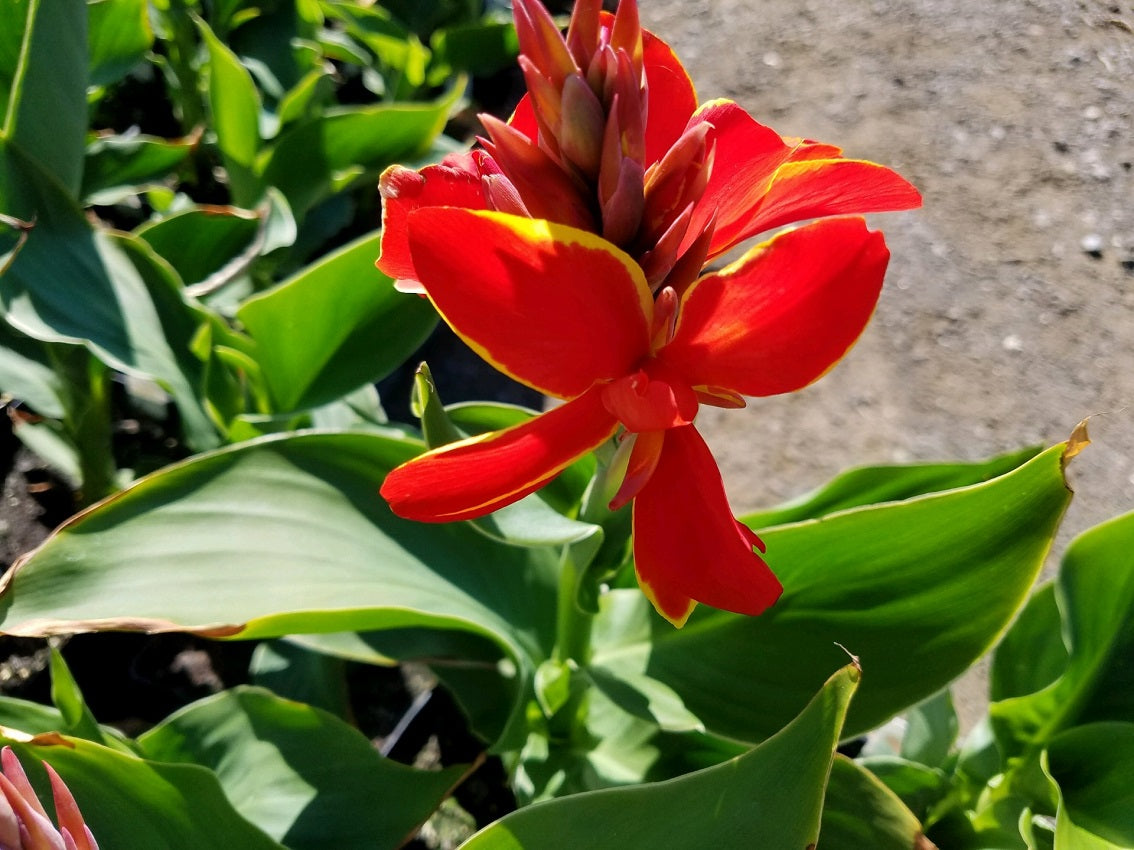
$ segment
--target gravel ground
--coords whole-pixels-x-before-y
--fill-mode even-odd
[[[644,24],[667,39],[686,63],[702,97],[731,97],[776,131],[842,145],[847,154],[890,165],[916,184],[925,197],[923,210],[875,217],[893,251],[887,284],[873,323],[845,361],[817,384],[792,396],[755,401],[744,412],[708,410],[699,421],[725,472],[730,496],[738,510],[773,503],[816,487],[847,466],[919,460],[978,459],[1030,444],[1059,442],[1087,415],[1094,444],[1070,465],[1075,497],[1056,547],[1057,555],[1073,535],[1134,506],[1134,2],[1048,0],[640,0]],[[969,698],[962,713],[978,711]]]

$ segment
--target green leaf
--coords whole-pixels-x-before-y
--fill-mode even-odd
[[[24,2],[6,2],[0,17],[0,100],[0,147],[5,142],[19,149],[60,184],[61,188],[73,197],[78,193],[82,174],[87,114],[86,90],[87,80],[87,15],[85,0],[28,0]],[[7,207],[0,182],[0,211],[10,212]]]
[[[918,817],[925,817],[932,806],[944,798],[950,791],[950,780],[942,770],[891,756],[878,756],[860,759],[857,763],[869,771],[891,791]]]
[[[259,688],[240,687],[191,704],[138,738],[143,754],[154,761],[203,765],[215,772],[233,807],[245,818],[293,850],[363,847],[394,850],[402,845],[459,782],[468,769],[457,766],[438,771],[417,770],[385,759],[361,733],[325,711],[278,697]]]
[[[47,761],[59,774],[73,794],[85,820],[101,847],[144,848],[148,850],[198,850],[215,847],[238,847],[242,850],[282,850],[281,846],[237,814],[224,795],[215,775],[201,767],[148,761],[84,740],[49,734],[26,742],[0,738],[16,752],[42,800],[50,800],[50,787],[40,761]]]
[[[907,724],[899,755],[903,758],[932,767],[941,767],[949,755],[956,740],[959,724],[949,689],[945,689],[906,712],[905,717]]]
[[[52,702],[58,710],[64,725],[58,731],[105,745],[110,745],[88,707],[77,684],[59,651],[52,647],[50,658],[51,684],[51,696]]]
[[[836,674],[790,725],[750,752],[717,766],[661,783],[585,793],[530,806],[502,818],[467,841],[461,850],[552,850],[587,847],[662,847],[672,850],[712,847],[806,848],[813,845],[818,835],[823,794],[846,709],[859,677],[857,669],[848,666]]]
[[[89,85],[106,86],[118,81],[143,59],[154,42],[154,34],[149,20],[147,0],[88,0]]]
[[[198,142],[198,136],[190,136],[183,139],[167,140],[145,135],[127,136],[100,136],[87,145],[80,197],[86,205],[114,204],[130,196],[160,185],[194,150]],[[115,6],[115,0],[100,0],[103,5]]]
[[[185,210],[139,227],[134,233],[151,246],[155,252],[174,268],[185,285],[190,286],[206,281],[230,265],[237,265],[243,269],[258,255],[263,238],[267,209],[263,207],[254,212],[232,207],[198,207]]]
[[[1007,755],[1035,753],[1066,727],[1095,721],[1126,720],[1134,716],[1134,666],[1129,662],[1134,655],[1134,558],[1134,512],[1095,527],[1076,538],[1067,549],[1056,584],[1055,598],[1060,610],[1069,657],[1059,678],[1039,691],[995,702],[989,709],[998,742]],[[1039,649],[1037,656],[1049,672],[1052,650]],[[1050,623],[1050,609],[1045,612],[1033,615]]]
[[[434,54],[434,62],[449,73],[453,71],[465,71],[477,76],[485,76],[496,73],[514,63],[519,47],[514,27],[509,23],[486,22],[453,27],[435,32],[429,41]]]
[[[60,377],[53,367],[47,344],[38,341],[16,331],[0,320],[0,395],[18,400],[29,406],[40,416],[57,419],[62,418],[65,411],[64,400],[67,390]]]
[[[1116,847],[1134,848],[1134,801],[1132,797],[1131,770],[1134,765],[1134,722],[1112,722],[1089,724],[1065,731],[1054,738],[1047,749],[1047,772],[1059,787],[1061,802],[1057,823],[1057,847],[1078,848],[1080,844],[1061,845],[1059,837],[1061,831],[1060,820],[1066,820],[1074,824],[1074,830],[1088,833]]]
[[[367,383],[375,382],[399,366],[428,336],[438,319],[428,300],[395,291],[391,280],[376,270],[373,263],[378,254],[379,234],[371,233],[318,260],[281,285],[244,302],[236,316],[255,343],[253,354],[262,369],[277,411],[289,411],[324,405]]]
[[[932,847],[925,840],[920,823],[899,798],[865,768],[842,756],[835,756],[823,806],[820,846],[825,850],[915,850]]]
[[[662,682],[648,676],[625,672],[615,675],[599,666],[589,671],[594,686],[621,709],[631,715],[654,723],[662,730],[673,732],[703,731],[703,723],[686,708],[679,695]]]
[[[36,222],[23,247],[0,279],[0,304],[14,328],[45,342],[82,343],[111,368],[157,380],[177,401],[187,436],[197,448],[216,443],[216,433],[197,396],[202,364],[190,352],[190,342],[206,315],[185,302],[169,269],[140,240],[125,234],[112,234],[93,228],[74,201],[62,193],[59,186],[14,148],[0,143],[0,202],[14,206],[17,218]]]
[[[1069,657],[1067,648],[1063,641],[1060,615],[1053,582],[1049,582],[1036,590],[993,654],[989,676],[990,684],[989,695],[993,702],[1035,693],[1053,683],[1066,669]]]
[[[987,461],[968,463],[941,463],[860,467],[842,472],[826,484],[785,504],[746,515],[745,522],[755,529],[813,519],[852,508],[903,500],[931,493],[977,484],[1010,472],[1037,455],[1041,449],[1030,448],[995,457]]]
[[[701,607],[681,631],[655,618],[650,640],[596,644],[595,665],[613,667],[630,663],[673,688],[710,732],[744,740],[759,740],[781,726],[844,655],[836,642],[860,657],[866,676],[847,723],[848,735],[865,731],[940,689],[988,649],[1022,603],[1042,563],[1069,498],[1062,472],[1064,446],[1056,446],[1011,472],[987,482],[903,502],[860,508],[810,521],[760,532],[768,548],[768,560],[785,586],[784,598],[760,617],[745,617]],[[759,652],[736,653],[736,646],[759,647]]]
[[[374,175],[390,164],[424,154],[440,132],[463,90],[463,85],[456,84],[444,95],[431,103],[381,105],[327,109],[319,118],[286,131],[261,157],[260,166],[264,182],[283,191],[298,218],[329,195],[350,185],[365,175]]]
[[[206,23],[198,18],[195,22],[208,49],[210,78],[208,88],[213,127],[228,176],[233,203],[238,206],[250,208],[258,202],[263,191],[263,185],[257,175],[255,164],[261,145],[259,126],[261,103],[258,92],[250,74],[230,48],[218,39]]]
[[[346,666],[342,659],[310,650],[296,643],[284,640],[275,640],[258,643],[250,662],[249,671],[253,683],[269,689],[279,696],[305,703],[345,719],[351,714],[345,674]]]
[[[522,684],[550,649],[555,611],[556,557],[551,551],[502,547],[458,524],[431,526],[394,518],[376,492],[387,471],[421,450],[414,441],[367,433],[309,433],[265,438],[193,458],[151,475],[61,527],[47,542],[7,574],[0,592],[0,629],[11,634],[43,634],[91,629],[175,630],[245,638],[276,637],[289,634],[396,629],[448,629],[472,633],[495,643]]]

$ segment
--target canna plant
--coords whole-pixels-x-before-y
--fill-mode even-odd
[[[1070,498],[1064,471],[1087,437],[984,461],[853,469],[789,504],[736,516],[696,420],[699,408],[800,390],[829,371],[863,334],[882,287],[890,252],[862,214],[916,209],[920,195],[897,173],[819,142],[782,137],[729,100],[700,102],[675,52],[640,25],[634,0],[607,14],[595,0],[577,2],[564,33],[536,0],[514,0],[511,27],[478,3],[112,3],[29,3],[3,7],[0,59],[8,89],[0,140],[1,380],[21,437],[72,476],[92,506],[68,519],[0,579],[0,630],[10,636],[55,638],[86,631],[184,632],[214,641],[257,641],[245,683],[221,689],[130,735],[99,723],[60,651],[50,648],[51,706],[0,696],[0,732],[17,753],[62,775],[86,817],[83,835],[110,847],[402,847],[421,840],[486,762],[500,767],[519,810],[493,813],[454,841],[469,849],[581,847],[1058,848],[1133,846],[1120,775],[1130,756],[1125,668],[1133,611],[1125,579],[1101,594],[1101,575],[1121,576],[1131,525],[1121,518],[1069,550],[1059,588],[1029,595]],[[481,752],[434,770],[398,764],[377,750],[346,698],[352,668],[423,663],[457,702]],[[486,400],[446,405],[437,384],[451,364],[415,367],[411,405],[417,425],[387,422],[372,382],[406,362],[439,318],[494,368],[555,401],[542,413]],[[163,389],[180,415],[158,418],[184,442],[145,470],[119,469],[106,449],[121,375]],[[507,118],[485,115],[475,147],[437,135],[466,92],[457,71],[488,73],[515,47],[526,94]],[[144,80],[161,80],[177,136],[139,138],[118,130],[87,138],[75,116],[89,100],[92,126],[114,114],[115,97]],[[1004,636],[994,659],[991,720],[958,749],[945,688]],[[37,92],[49,76],[77,109],[47,110]],[[56,796],[60,823],[78,843],[78,811]]]

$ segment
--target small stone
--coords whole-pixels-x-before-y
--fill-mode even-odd
[[[1098,234],[1092,233],[1084,236],[1080,241],[1080,247],[1083,252],[1093,258],[1098,259],[1102,257],[1102,252],[1104,244],[1104,239]]]
[[[1082,115],[1083,119],[1094,121],[1102,117],[1103,113],[1102,109],[1096,105],[1090,105],[1083,110]]]
[[[1018,335],[1013,334],[1006,337],[1002,340],[1002,346],[1006,351],[1017,352],[1023,350],[1023,342]]]
[[[769,51],[763,55],[762,60],[764,65],[773,68],[779,68],[782,64],[782,58],[776,51]]]

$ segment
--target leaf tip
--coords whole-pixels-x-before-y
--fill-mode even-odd
[[[1061,464],[1064,471],[1070,461],[1091,443],[1088,433],[1088,427],[1089,417],[1082,420],[1076,425],[1066,443],[1061,459]]]

